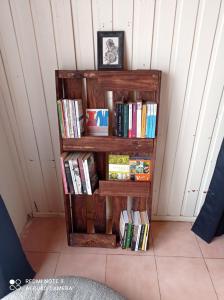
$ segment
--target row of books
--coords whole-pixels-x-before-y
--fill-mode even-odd
[[[149,157],[131,157],[128,155],[119,155],[109,154],[108,160],[109,164],[109,179],[112,180],[125,180],[146,181],[150,181],[151,179],[152,167],[152,162]]]
[[[157,108],[157,104],[153,103],[143,103],[139,101],[135,103],[129,103],[117,102],[115,108],[115,134],[120,137],[126,137],[131,138],[135,137],[140,138],[155,138],[156,126]]]
[[[120,217],[120,243],[122,248],[124,249],[131,248],[132,251],[136,251],[141,250],[146,251],[147,247],[149,232],[150,225],[148,216],[147,211],[129,211],[125,210],[121,212]]]
[[[84,117],[83,113],[82,100],[80,99],[62,99],[57,101],[57,106],[59,121],[61,134],[62,138],[77,138],[81,137],[84,131]]]
[[[93,153],[85,152],[76,152],[70,153],[64,152],[61,157],[61,168],[64,188],[65,194],[83,194],[92,195],[96,186],[98,181],[98,177],[96,171],[96,167]]]

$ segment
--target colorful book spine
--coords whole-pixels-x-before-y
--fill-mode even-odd
[[[63,117],[62,104],[61,100],[58,100],[57,103],[57,108],[59,121],[61,136],[63,138],[65,138],[64,127]]]
[[[131,138],[132,136],[132,103],[130,103],[128,104],[129,110],[129,116],[128,131],[128,137]]]
[[[60,158],[60,162],[61,168],[62,177],[64,189],[65,194],[68,194],[68,189],[66,177],[65,170],[64,162],[64,158],[66,155],[65,153],[63,157],[63,154]]]
[[[74,193],[77,194],[78,194],[78,190],[77,186],[76,179],[73,167],[73,162],[72,157],[68,160],[69,164],[69,165],[71,176],[74,189]]]
[[[73,161],[73,167],[75,178],[76,183],[77,187],[77,194],[82,194],[82,186],[80,174],[79,170],[78,161],[77,159],[80,154],[79,153],[75,153],[73,157],[72,163]]]
[[[73,102],[72,100],[68,100],[69,114],[69,120],[70,128],[69,126],[70,133],[70,137],[72,138],[76,137],[74,135],[74,125],[73,106],[72,102]]]
[[[141,138],[141,129],[142,121],[141,123],[142,108],[142,102],[137,102],[137,122],[136,120],[137,125],[136,136],[137,138]]]
[[[63,106],[64,118],[65,122],[66,136],[68,138],[70,138],[69,124],[68,113],[68,108],[67,101],[68,101],[67,99],[63,99],[62,102]]]
[[[117,132],[117,136],[122,137],[123,135],[123,108],[124,104],[122,103],[116,103],[116,124]]]
[[[71,175],[69,164],[68,160],[65,160],[64,163],[66,177],[69,193],[74,193],[74,189]]]
[[[70,101],[72,102],[72,106],[73,120],[73,125],[74,137],[77,138],[78,138],[77,124],[76,109],[75,104],[75,100],[72,100],[74,101]]]
[[[83,194],[87,194],[87,190],[85,178],[85,174],[84,169],[83,162],[82,158],[86,155],[84,154],[80,154],[77,159],[80,173],[80,177],[82,186],[82,192]]]
[[[129,121],[129,108],[128,104],[124,104],[123,107],[123,137],[128,137],[128,133]]]
[[[143,104],[142,107],[142,116],[141,131],[141,138],[145,138],[146,134],[146,120],[147,108],[146,104]]]
[[[77,99],[76,101],[75,99],[76,116],[76,123],[77,127],[78,137],[82,137],[81,136],[84,131],[84,126],[83,121],[84,123],[84,118],[82,106],[82,101],[81,99]]]
[[[152,128],[152,135],[151,133],[152,138],[155,138],[156,128],[156,124],[157,110],[157,104],[153,104],[153,108],[152,119],[152,125],[153,123]]]
[[[132,108],[132,137],[136,137],[137,131],[137,104],[135,103],[133,103]]]

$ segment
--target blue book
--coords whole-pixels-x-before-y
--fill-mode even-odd
[[[152,119],[152,125],[153,123],[152,130],[152,136],[150,137],[155,138],[156,127],[156,123],[157,109],[157,104],[153,104],[153,108]]]

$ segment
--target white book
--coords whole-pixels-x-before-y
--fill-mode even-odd
[[[70,137],[72,138],[76,137],[74,135],[74,123],[73,108],[73,100],[68,100],[69,110],[70,127],[69,129],[70,131]]]
[[[138,251],[139,242],[140,238],[141,228],[141,219],[139,211],[135,212],[137,213],[137,222],[138,226],[137,224],[138,227],[137,240],[136,239],[135,251]]]
[[[82,137],[81,136],[84,131],[84,126],[83,121],[84,123],[84,118],[82,105],[82,101],[81,99],[77,99],[75,100],[76,114],[76,121],[77,127],[78,137]]]
[[[65,121],[66,137],[69,138],[70,136],[69,126],[68,115],[68,106],[67,101],[69,100],[65,99],[62,99],[63,108],[64,112]]]
[[[74,153],[73,158],[72,156],[73,164],[73,168],[76,182],[78,193],[78,194],[82,194],[82,187],[80,174],[78,164],[77,158],[79,157],[80,153]]]
[[[92,192],[90,179],[88,166],[88,162],[87,161],[89,157],[91,154],[92,153],[88,153],[84,156],[83,160],[83,164],[85,179],[86,183],[87,193],[88,195],[92,195]]]
[[[142,120],[141,122],[142,110],[142,102],[137,102],[137,132],[136,136],[137,138],[141,138],[141,128]]]
[[[68,161],[69,163],[70,171],[72,179],[74,190],[76,195],[77,193],[78,195],[78,190],[75,176],[73,164],[73,155],[72,153],[69,157]]]
[[[132,137],[132,103],[130,103],[128,104],[129,108],[129,117],[128,132],[128,137]]]

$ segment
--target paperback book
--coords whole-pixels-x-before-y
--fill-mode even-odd
[[[109,118],[109,113],[108,109],[86,109],[86,124],[87,134],[91,136],[108,136]]]
[[[114,155],[110,154],[109,157],[109,180],[127,180],[130,178],[129,165],[129,155]]]

